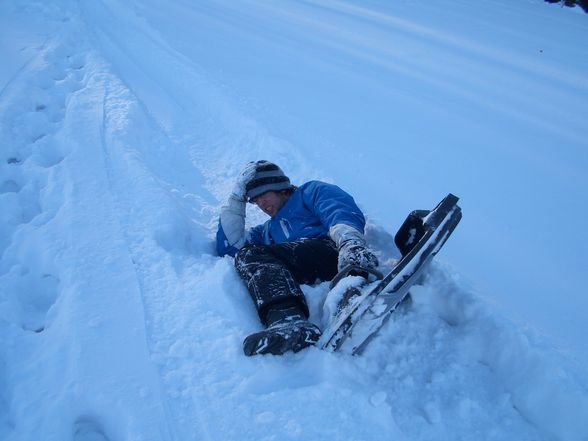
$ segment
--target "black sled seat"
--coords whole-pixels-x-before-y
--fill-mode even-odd
[[[407,255],[425,234],[426,232],[424,222],[424,218],[432,211],[426,210],[413,210],[407,217],[395,235],[394,241],[403,256]]]

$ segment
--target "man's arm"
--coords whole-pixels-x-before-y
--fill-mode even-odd
[[[341,270],[349,264],[358,265],[367,268],[375,268],[379,264],[377,258],[368,248],[364,237],[365,217],[351,196],[346,192],[337,186],[324,183],[317,182],[310,185],[307,203],[329,231],[329,236],[336,243],[339,253],[338,269]]]
[[[216,237],[217,245],[217,251],[220,256],[228,254],[234,256],[239,249],[245,244],[245,204],[230,197],[226,205],[221,208],[218,229]]]
[[[216,238],[217,242],[217,251],[220,256],[228,254],[234,256],[238,250],[244,246],[247,239],[245,229],[246,203],[246,186],[255,174],[256,167],[254,162],[248,164],[236,180],[235,185],[225,205],[221,206],[219,225]]]
[[[365,218],[362,212],[357,205],[351,195],[335,185],[317,181],[311,181],[307,187],[304,194],[304,202],[320,220],[327,230],[338,224],[342,224],[349,225],[363,234],[365,225]]]

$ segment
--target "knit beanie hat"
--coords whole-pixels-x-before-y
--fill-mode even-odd
[[[265,160],[256,161],[256,171],[254,176],[246,185],[246,196],[248,201],[249,201],[269,191],[279,191],[289,189],[293,187],[291,184],[289,179],[277,165]]]

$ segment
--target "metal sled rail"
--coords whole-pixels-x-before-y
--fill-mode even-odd
[[[374,329],[369,330],[367,337],[353,345],[352,353],[360,353],[380,327],[384,324],[389,315],[404,298],[410,288],[418,279],[427,265],[442,247],[461,219],[461,209],[457,204],[458,198],[450,193],[425,217],[424,222],[425,233],[415,245],[375,287],[359,302],[343,314],[338,316],[324,332],[317,345],[325,350],[337,351],[344,345],[348,338],[352,336],[354,328],[361,320],[363,316],[371,307],[379,296],[385,296],[386,307],[384,311],[376,315],[379,319]]]

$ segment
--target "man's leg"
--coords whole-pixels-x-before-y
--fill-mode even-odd
[[[337,273],[338,252],[334,242],[329,239],[305,239],[303,240],[275,245],[270,245],[271,252],[279,259],[284,262],[298,283],[311,284],[316,283],[318,279],[322,281],[331,280]]]
[[[247,356],[262,353],[282,353],[289,350],[296,351],[315,343],[320,335],[320,330],[314,325],[307,321],[309,313],[304,295],[299,287],[299,283],[313,283],[318,280],[330,280],[337,273],[337,250],[332,241],[327,240],[308,239],[289,243],[266,245],[252,245],[244,247],[236,256],[235,263],[238,273],[245,282],[256,307],[261,321],[269,329],[248,337],[243,344]]]
[[[266,245],[250,245],[241,249],[235,259],[235,265],[238,273],[245,282],[259,314],[261,322],[266,324],[267,309],[273,305],[286,302],[298,304],[308,318],[308,308],[304,295],[299,287],[299,283],[309,284],[321,280],[330,280],[337,274],[337,251],[333,242],[327,239],[306,239],[289,243]]]

